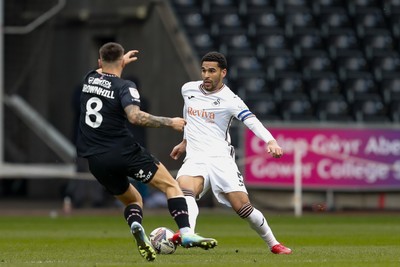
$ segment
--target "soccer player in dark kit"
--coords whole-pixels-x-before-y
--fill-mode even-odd
[[[150,262],[156,258],[156,253],[148,239],[142,226],[143,212],[143,201],[139,192],[129,182],[128,177],[131,177],[142,183],[150,184],[166,194],[168,201],[168,208],[180,231],[182,238],[182,245],[187,248],[196,247],[207,249],[215,247],[217,243],[216,239],[202,237],[194,233],[189,224],[187,203],[176,181],[161,162],[152,155],[143,147],[137,143],[126,126],[126,120],[133,124],[145,127],[168,127],[182,132],[186,122],[183,118],[176,117],[174,118],[155,116],[140,110],[140,96],[133,82],[120,78],[123,70],[126,65],[137,60],[137,50],[132,50],[125,53],[123,48],[120,44],[111,42],[103,45],[99,51],[99,69],[89,72],[85,77],[82,86],[79,129],[77,145],[78,156],[87,158],[91,172],[102,186],[125,205],[124,215],[137,244],[140,255]]]

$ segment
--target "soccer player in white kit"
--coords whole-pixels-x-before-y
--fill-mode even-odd
[[[177,174],[177,180],[185,196],[187,203],[191,228],[195,229],[196,221],[199,213],[199,209],[196,200],[200,199],[210,188],[218,201],[234,210],[240,217],[247,220],[250,225],[266,243],[272,253],[277,254],[291,254],[292,250],[278,242],[262,213],[251,204],[242,176],[235,162],[234,148],[230,143],[229,129],[233,119],[235,118],[241,121],[261,139],[266,143],[266,151],[276,158],[280,158],[283,154],[282,149],[270,133],[248,108],[241,98],[234,94],[228,86],[224,84],[223,80],[227,73],[227,61],[223,54],[216,52],[209,52],[201,60],[201,67],[202,81],[194,81],[184,84],[182,88],[182,94],[184,101],[184,109],[183,113],[187,123],[184,129],[183,141],[174,147],[171,153],[172,158],[177,159],[186,152],[184,162]],[[179,231],[173,237],[174,242],[179,243]]]

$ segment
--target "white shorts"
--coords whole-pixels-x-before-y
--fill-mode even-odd
[[[202,176],[204,179],[204,187],[198,198],[199,199],[211,188],[214,195],[218,202],[230,207],[232,206],[230,204],[223,193],[237,192],[235,191],[243,192],[247,194],[247,190],[244,184],[243,178],[233,158],[229,157],[213,157],[205,160],[203,159],[200,160],[187,158],[177,173],[177,180],[181,176],[185,175],[190,176]]]

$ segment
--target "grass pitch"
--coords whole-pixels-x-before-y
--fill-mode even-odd
[[[223,211],[219,213],[202,211],[198,221],[197,231],[202,235],[216,238],[220,244],[214,249],[206,251],[197,248],[187,249],[179,247],[173,255],[159,255],[154,262],[148,262],[139,256],[136,246],[122,215],[94,216],[73,215],[69,217],[52,218],[43,216],[25,217],[16,216],[6,217],[0,215],[0,266],[149,266],[188,266],[230,266],[338,266],[342,267],[353,266],[400,266],[400,213],[389,215],[374,214],[366,215],[333,214],[325,213],[306,215],[298,219],[293,216],[264,213],[277,238],[294,251],[292,255],[275,255],[269,252],[263,242],[248,226],[246,222],[230,212]],[[157,214],[145,214],[144,224],[147,234],[156,227],[165,226],[175,230],[175,223],[164,210]]]

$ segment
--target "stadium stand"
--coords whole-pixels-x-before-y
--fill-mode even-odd
[[[190,0],[171,0],[172,6],[199,57],[207,51],[218,50],[227,56],[229,68],[227,80],[233,89],[239,93],[261,118],[276,120],[358,122],[372,123],[381,122],[399,122],[400,58],[398,50],[400,43],[400,0],[356,0],[352,1],[336,0],[322,0],[318,1],[300,0],[209,0],[202,1]],[[191,10],[196,10],[196,14],[191,19]]]

